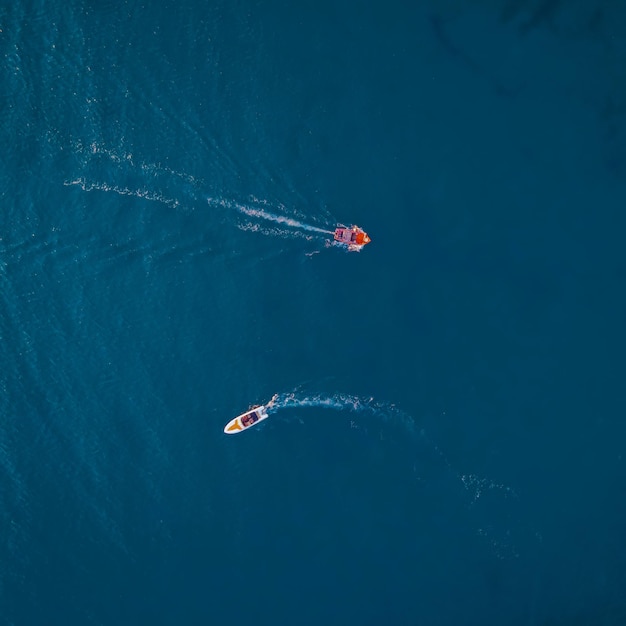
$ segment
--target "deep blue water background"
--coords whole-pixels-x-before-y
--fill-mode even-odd
[[[411,3],[287,2],[17,2],[0,9],[1,94],[0,227],[1,335],[0,522],[0,624],[245,624],[626,624],[626,406],[624,384],[626,145],[626,18],[613,3],[514,1]],[[325,229],[340,221],[365,226],[374,242],[359,254],[327,246],[325,236],[264,219],[261,212]],[[276,393],[293,401],[257,428],[233,438],[221,432],[228,419]]]

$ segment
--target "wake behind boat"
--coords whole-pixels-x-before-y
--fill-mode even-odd
[[[342,225],[338,225],[334,232],[334,240],[346,244],[350,247],[361,247],[371,242],[370,238],[364,230],[354,224],[351,228]]]
[[[265,406],[261,405],[256,405],[246,412],[232,419],[224,428],[224,433],[229,434],[236,434],[253,426],[259,422],[267,418],[268,414]]]

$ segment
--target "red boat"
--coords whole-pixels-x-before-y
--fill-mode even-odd
[[[371,242],[370,238],[364,230],[355,225],[349,228],[340,224],[335,230],[334,235],[334,240],[352,246],[362,246]]]

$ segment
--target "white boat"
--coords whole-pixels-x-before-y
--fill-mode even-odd
[[[236,434],[253,426],[268,417],[268,414],[264,405],[258,405],[253,407],[246,412],[232,419],[224,428],[224,433],[229,434]]]

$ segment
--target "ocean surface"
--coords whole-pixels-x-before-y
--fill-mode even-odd
[[[3,626],[177,624],[492,626],[622,625],[626,623],[626,252],[626,10],[622,3],[545,0],[335,1],[238,0],[138,2],[13,0],[0,7],[0,360],[0,622]],[[235,437],[222,433],[231,417],[273,398],[269,420]],[[373,241],[353,252],[331,242],[336,223],[361,225]]]

